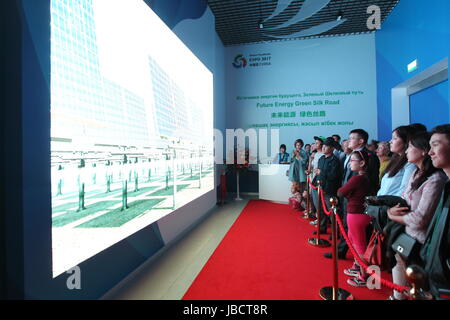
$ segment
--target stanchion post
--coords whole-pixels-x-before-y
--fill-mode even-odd
[[[317,224],[316,222],[317,242],[319,243],[321,239],[320,234],[320,228],[323,209],[321,205],[321,195],[322,191],[321,187],[321,183],[322,182],[318,181],[318,207],[320,208],[317,208]]]
[[[423,290],[427,282],[427,275],[425,271],[421,267],[417,265],[410,265],[406,270],[406,276],[409,283],[411,283],[412,288],[407,293],[408,299],[413,300],[433,300],[433,296],[430,293]]]
[[[312,211],[311,199],[311,195],[312,189],[310,184],[309,186],[309,191],[308,195],[309,203],[308,216],[311,217],[313,216]]]
[[[338,231],[336,217],[337,212],[336,211],[337,204],[338,202],[336,198],[331,198],[330,201],[332,208],[330,216],[331,220],[332,228],[332,257],[333,279],[333,286],[321,288],[319,293],[321,297],[325,300],[353,300],[351,293],[343,289],[339,288],[338,281],[338,265],[337,252],[338,254],[337,245],[337,239]]]
[[[338,255],[337,246],[337,234],[336,211],[336,207],[337,201],[333,198],[329,201],[331,201],[332,209],[331,217],[332,227],[332,244],[333,252],[332,256],[333,260],[333,300],[337,300],[337,290],[339,289],[338,284],[338,266],[337,253]]]
[[[303,218],[305,219],[309,219],[310,215],[311,206],[310,199],[310,188],[309,179],[307,179],[306,186],[306,191],[307,195],[306,200],[306,207]]]
[[[314,246],[321,247],[328,247],[331,245],[328,240],[322,239],[321,240],[320,234],[320,230],[321,214],[322,210],[321,203],[321,193],[322,193],[320,181],[318,181],[318,190],[317,188],[318,194],[318,205],[316,209],[317,211],[317,222],[316,226],[317,231],[316,238],[310,238],[308,239],[308,243]]]

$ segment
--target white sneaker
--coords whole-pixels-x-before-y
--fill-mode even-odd
[[[315,221],[311,221],[310,224],[311,225],[317,225],[317,220],[313,220]]]

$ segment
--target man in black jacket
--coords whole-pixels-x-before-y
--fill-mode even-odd
[[[322,150],[324,154],[319,160],[318,165],[318,169],[316,169],[316,176],[315,180],[321,181],[321,187],[324,194],[324,198],[327,206],[327,211],[330,207],[329,201],[330,197],[336,197],[338,188],[340,187],[340,182],[342,174],[339,160],[333,153],[337,145],[336,141],[330,137],[324,141]],[[320,210],[321,214],[320,219],[320,233],[325,235],[329,219],[327,215],[323,214],[323,210]],[[320,198],[317,204],[322,205]]]
[[[348,148],[354,151],[364,151],[369,155],[367,172],[370,183],[370,195],[375,195],[379,188],[379,171],[380,163],[376,154],[367,149],[366,145],[370,135],[364,129],[355,129],[349,132]],[[345,185],[350,178],[359,173],[351,171],[350,166],[350,155],[348,155],[344,162],[342,181],[341,185]],[[344,259],[349,248],[342,235],[338,247],[338,259]],[[347,200],[344,198],[340,199],[343,224],[347,230],[346,220],[347,210]],[[325,253],[324,255],[327,259],[332,257],[331,253]]]
[[[450,217],[449,213],[450,199],[450,180],[448,180],[445,186],[438,206],[428,229],[426,239],[421,251],[421,257],[424,262],[424,268],[428,275],[430,288],[431,292],[436,299],[450,299]],[[431,148],[429,154],[431,157],[433,164],[436,168],[442,168],[450,179],[450,124],[435,127],[432,132],[433,134],[430,141]]]

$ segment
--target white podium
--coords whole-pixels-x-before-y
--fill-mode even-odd
[[[259,164],[259,199],[267,200],[285,203],[288,203],[288,199],[291,195],[291,187],[292,183],[288,179],[286,173],[289,169],[290,165],[288,164]]]

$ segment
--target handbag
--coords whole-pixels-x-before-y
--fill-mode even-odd
[[[391,246],[394,251],[403,257],[408,261],[416,261],[419,257],[421,247],[421,243],[412,237],[405,233],[401,233],[393,242]]]
[[[388,222],[387,210],[388,208],[387,206],[383,206],[371,205],[365,204],[366,209],[365,209],[364,213],[372,218],[371,222],[373,226],[376,230],[382,231]]]
[[[385,268],[385,254],[384,237],[383,233],[379,230],[375,229],[372,234],[366,249],[363,256],[365,261],[370,265],[375,265],[380,266],[381,270]]]

